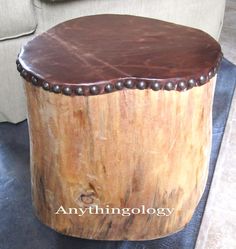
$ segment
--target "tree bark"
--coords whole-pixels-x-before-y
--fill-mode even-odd
[[[105,240],[143,240],[159,238],[173,233],[183,228],[190,220],[204,190],[208,173],[208,166],[211,147],[212,117],[212,106],[215,80],[215,76],[211,81],[201,87],[196,87],[184,92],[173,91],[131,90],[126,90],[95,96],[76,96],[72,97],[45,91],[26,82],[26,88],[28,107],[28,119],[30,135],[32,192],[33,200],[37,216],[45,224],[59,232],[69,235],[83,238]],[[142,204],[147,208],[174,208],[173,214],[167,216],[158,216],[154,214],[133,214],[129,216],[98,214],[94,215],[86,213],[82,216],[74,214],[55,214],[61,205],[67,210],[71,208],[87,208],[95,205],[102,207],[129,208],[140,208]]]

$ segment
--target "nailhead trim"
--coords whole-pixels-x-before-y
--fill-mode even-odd
[[[80,87],[77,87],[75,91],[77,95],[81,95],[79,96],[84,95],[84,91],[82,87],[78,86]]]
[[[43,81],[42,86],[44,90],[49,90],[50,88],[50,86],[48,82],[44,82]]]
[[[53,85],[52,90],[54,93],[61,93],[61,87],[58,85]]]
[[[113,85],[109,83],[109,85],[108,83],[105,87],[105,90],[107,93],[112,92],[114,87],[113,86]]]
[[[186,90],[187,86],[185,81],[180,81],[178,84],[178,89],[181,91]]]
[[[96,95],[118,91],[124,89],[137,89],[142,90],[147,89],[151,89],[154,91],[164,90],[169,91],[175,90],[180,91],[185,91],[190,89],[194,87],[200,86],[206,84],[209,80],[215,76],[217,72],[222,58],[222,54],[220,54],[217,63],[206,73],[196,76],[187,78],[179,79],[167,79],[163,80],[145,79],[128,78],[115,81],[91,85],[66,85],[68,86],[53,83],[53,84],[37,77],[23,68],[18,59],[16,60],[17,68],[20,74],[26,81],[31,82],[34,86],[38,86],[43,88],[44,90],[56,93],[57,94],[61,93],[68,96],[77,95],[79,96]]]

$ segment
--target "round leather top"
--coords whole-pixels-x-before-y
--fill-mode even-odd
[[[61,92],[70,95],[86,95],[106,93],[125,88],[136,88],[140,89],[151,88],[155,90],[165,89],[170,90],[184,90],[207,83],[211,77],[215,75],[222,56],[220,45],[211,37],[203,31],[154,19],[127,15],[117,15],[107,14],[82,17],[64,22],[37,36],[23,46],[17,60],[17,67],[21,74],[27,81],[32,81],[33,85],[41,86],[45,89],[57,93]]]

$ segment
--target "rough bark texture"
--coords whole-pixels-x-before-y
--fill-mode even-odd
[[[203,192],[207,178],[209,157],[211,147],[212,105],[215,77],[210,82],[200,87],[196,87],[185,92],[172,91],[132,90],[125,90],[104,95],[84,97],[85,96],[72,97],[50,93],[32,85],[26,82],[26,91],[28,99],[28,116],[31,145],[31,171],[33,200],[37,215],[42,222],[59,232],[69,235],[83,238],[109,240],[142,240],[158,238],[171,234],[183,228],[189,221]],[[54,214],[62,204],[63,208],[86,207],[93,205],[126,208],[139,208],[142,204],[149,208],[159,208],[163,207],[174,208],[174,212],[169,217],[144,214],[127,216],[113,215],[98,215],[84,214],[83,216]]]

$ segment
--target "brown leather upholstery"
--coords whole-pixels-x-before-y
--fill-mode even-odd
[[[207,83],[215,74],[222,55],[220,46],[214,39],[204,32],[196,29],[148,18],[125,15],[114,15],[108,14],[83,17],[71,20],[60,24],[30,41],[22,49],[17,62],[19,70],[26,80],[31,81],[36,85],[43,86],[47,90],[64,93],[70,95],[76,94],[79,86],[83,95],[98,94],[118,90],[117,82],[127,88],[136,88],[143,89],[147,88],[173,90],[184,90]]]

